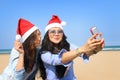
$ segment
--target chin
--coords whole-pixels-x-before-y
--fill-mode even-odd
[[[59,44],[61,42],[59,41],[55,41],[54,44]]]

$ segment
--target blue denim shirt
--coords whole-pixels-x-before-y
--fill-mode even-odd
[[[16,80],[15,77],[15,68],[17,64],[19,55],[19,52],[17,51],[13,48],[11,52],[9,61],[8,65],[4,70],[2,74],[0,76],[0,80]]]
[[[42,54],[41,58],[42,58],[43,61],[46,68],[47,78],[46,80],[76,80],[76,79],[74,75],[73,66],[73,61],[70,62],[66,64],[62,64],[61,60],[62,54],[67,50],[63,49],[62,49],[59,54],[60,55],[54,55],[49,52],[43,52],[46,54]],[[25,70],[24,68],[18,71],[17,72],[16,67],[18,60],[19,56],[19,52],[13,48],[11,52],[8,66],[5,68],[3,72],[0,76],[0,80],[23,80],[25,76]],[[67,67],[68,65],[67,73],[62,79],[58,79],[55,74],[55,69],[54,65],[58,65],[61,64]],[[80,57],[84,58],[82,59],[88,62],[88,59],[84,54]]]
[[[19,56],[19,52],[13,48],[11,52],[9,61],[8,65],[4,70],[2,74],[0,76],[0,80],[23,80],[25,75],[25,71],[24,68],[18,71],[17,72],[16,67],[18,60]]]
[[[41,58],[43,62],[46,69],[47,79],[45,80],[76,80],[76,77],[74,76],[73,67],[73,61],[70,62],[66,64],[64,64],[61,62],[61,58],[63,53],[67,51],[64,49],[62,49],[58,55],[54,54],[50,53],[52,52],[46,51],[48,52],[44,51],[42,53]],[[69,67],[69,68],[66,74],[62,79],[58,79],[55,73],[55,65],[64,65],[65,67]]]
[[[73,61],[71,61],[68,63],[64,64],[61,62],[62,54],[67,51],[64,49],[62,49],[59,53],[58,55],[54,54],[50,53],[52,52],[47,51],[43,51],[41,55],[41,58],[43,62],[46,69],[46,72],[47,76],[46,80],[76,80],[76,78],[74,74],[73,67]],[[64,65],[65,67],[69,67],[67,69],[67,73],[66,74],[63,78],[59,79],[57,77],[55,73],[55,65]],[[87,58],[85,54],[84,56],[84,52],[81,56],[83,59],[84,60],[86,61],[84,62],[88,62],[88,56]]]

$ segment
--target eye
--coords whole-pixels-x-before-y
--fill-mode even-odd
[[[55,33],[55,30],[50,30],[49,33]]]
[[[59,30],[58,33],[63,33],[63,30]]]

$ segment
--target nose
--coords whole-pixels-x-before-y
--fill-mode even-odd
[[[39,39],[40,41],[42,37],[42,36],[40,34]]]
[[[58,35],[57,31],[55,34],[56,35]]]
[[[59,35],[59,31],[58,33],[56,30],[55,35]]]

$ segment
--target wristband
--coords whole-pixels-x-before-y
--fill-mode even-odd
[[[79,48],[78,47],[75,51],[77,54],[77,56],[80,56]]]

